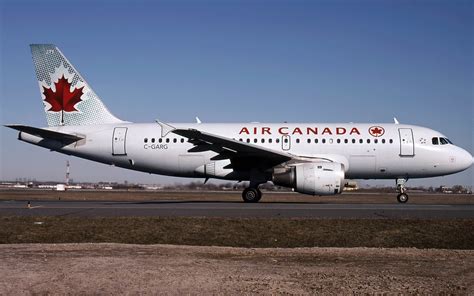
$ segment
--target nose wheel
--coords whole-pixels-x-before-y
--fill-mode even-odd
[[[261,191],[257,188],[247,187],[242,193],[242,197],[245,203],[246,202],[251,203],[255,203],[259,201],[261,199],[262,195]]]
[[[398,193],[397,199],[399,203],[406,203],[408,200],[408,195],[405,193],[400,193],[399,195]]]
[[[406,191],[405,184],[407,181],[407,179],[398,179],[396,180],[397,190],[400,193],[397,195],[397,199],[399,203],[406,203],[408,200],[409,198],[407,193],[406,195]]]

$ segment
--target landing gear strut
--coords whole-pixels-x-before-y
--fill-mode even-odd
[[[405,184],[407,180],[408,179],[397,179],[396,182],[397,188],[397,192],[399,192],[398,196],[397,194],[397,199],[399,203],[406,203],[408,200],[409,199],[408,194],[406,194]]]

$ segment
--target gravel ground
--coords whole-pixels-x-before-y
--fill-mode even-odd
[[[0,295],[51,294],[232,294],[240,293],[247,294],[358,294],[373,293],[408,294],[445,294],[474,295],[474,250],[442,250],[428,249],[324,248],[260,249],[158,245],[92,244],[19,244],[15,245],[0,245]]]

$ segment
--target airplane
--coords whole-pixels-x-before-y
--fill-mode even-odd
[[[395,123],[203,123],[198,118],[196,123],[166,123],[158,120],[153,123],[134,123],[121,120],[112,114],[82,76],[56,46],[51,44],[35,44],[30,45],[48,126],[39,128],[25,125],[5,125],[18,131],[19,140],[65,154],[123,168],[155,174],[182,177],[202,178],[206,181],[211,178],[250,182],[242,193],[243,202],[258,202],[263,196],[258,186],[270,181],[279,186],[291,188],[297,192],[310,195],[334,195],[342,193],[346,179],[394,179],[397,187],[397,199],[401,204],[409,201],[405,185],[408,179],[441,176],[460,172],[469,168],[474,162],[470,153],[455,145],[440,132],[420,126],[401,124],[395,119]]]

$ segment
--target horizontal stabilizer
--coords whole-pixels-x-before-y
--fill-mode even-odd
[[[80,140],[84,138],[79,136],[45,129],[22,125],[5,125],[5,127],[7,127],[36,136],[47,139],[50,139],[62,141],[72,141],[72,142]]]

